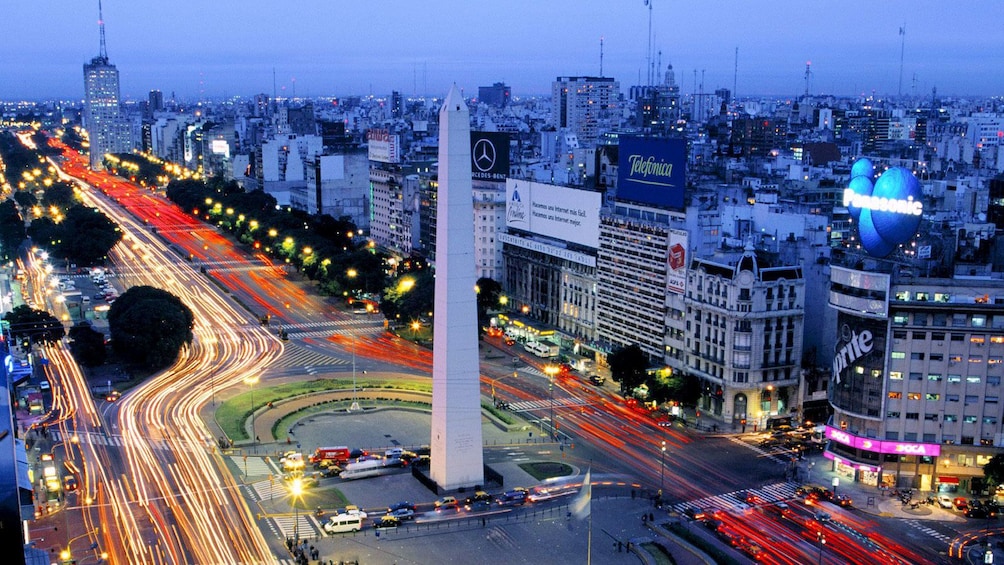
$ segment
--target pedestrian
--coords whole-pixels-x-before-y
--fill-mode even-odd
[[[653,522],[654,520],[654,514],[649,512],[648,517],[649,522]]]

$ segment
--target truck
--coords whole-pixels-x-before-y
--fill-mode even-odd
[[[547,358],[558,357],[560,346],[539,341],[536,341],[525,344],[525,349],[529,352],[539,357]]]
[[[316,465],[326,461],[342,465],[349,461],[351,450],[346,446],[337,446],[335,447],[318,447],[315,451],[309,458],[310,463]]]

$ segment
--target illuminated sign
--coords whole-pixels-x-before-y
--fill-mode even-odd
[[[619,140],[619,151],[617,199],[665,208],[684,209],[686,143],[683,139],[653,138],[621,136]]]
[[[888,441],[884,441],[854,435],[836,428],[825,426],[825,437],[832,441],[855,448],[878,453],[937,457],[940,456],[940,444],[934,444]]]
[[[399,149],[400,143],[398,134],[391,134],[387,129],[371,129],[367,131],[368,160],[389,163],[400,163]]]
[[[510,161],[509,157],[510,141],[510,134],[499,132],[489,132],[471,131],[471,142],[472,178],[476,180],[504,181],[509,174]]]
[[[669,235],[667,281],[667,286],[669,291],[676,294],[683,294],[685,290],[686,278],[686,247],[688,243],[688,232],[674,229],[669,231]]]
[[[871,352],[873,348],[873,337],[871,331],[865,330],[860,333],[852,332],[848,341],[842,348],[837,351],[832,363],[832,373],[835,379],[836,383],[840,384],[840,373],[856,360],[866,354]]]
[[[506,182],[506,227],[518,229],[568,242],[572,242],[595,249],[599,248],[599,215],[602,197],[600,192],[518,180],[509,178]]]
[[[863,247],[869,255],[876,257],[886,257],[898,246],[908,241],[916,233],[923,213],[922,192],[919,182],[909,170],[901,167],[890,168],[875,180],[874,167],[869,159],[860,159],[852,165],[850,182],[843,194],[843,202],[858,225],[858,234]]]

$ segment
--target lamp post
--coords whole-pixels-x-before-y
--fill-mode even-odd
[[[552,364],[545,365],[545,372],[549,378],[549,386],[548,384],[550,403],[550,424],[552,432],[551,433],[553,439],[557,440],[557,434],[554,422],[554,398],[553,393],[554,383],[554,379],[559,370],[558,367]]]
[[[354,333],[352,335],[352,369],[353,391],[353,400],[348,411],[356,411],[360,410],[360,406],[358,402],[357,395],[356,370],[356,337]]]
[[[297,499],[302,495],[302,485],[300,477],[297,477],[292,480],[290,487],[294,509],[294,539],[296,544],[299,544],[298,527],[298,512]]]
[[[84,537],[89,536],[96,533],[100,533],[100,526],[68,540],[65,549],[60,551],[60,558],[63,563],[76,563],[72,556],[71,546],[73,542]],[[91,551],[97,551],[99,546],[97,542],[93,542],[87,549]],[[100,554],[101,559],[106,559],[108,555],[105,551]]]
[[[817,532],[817,540],[819,548],[817,565],[821,565],[822,561],[823,549],[825,545],[826,541],[825,534],[822,532]]]
[[[253,442],[253,449],[256,454],[257,442],[257,436],[255,430],[255,413],[254,390],[254,385],[258,383],[260,377],[256,376],[248,377],[244,379],[245,383],[249,385],[251,390],[251,395],[250,402],[252,426],[250,435]]]
[[[666,442],[664,439],[661,443],[661,457],[660,478],[659,501],[661,502],[662,495],[664,487],[665,458],[666,450]]]
[[[411,323],[410,327],[412,331],[413,339],[415,339],[417,331],[421,328],[421,324],[420,322],[416,320]]]

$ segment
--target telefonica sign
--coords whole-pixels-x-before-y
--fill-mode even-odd
[[[825,437],[834,442],[875,453],[910,455],[935,457],[940,456],[940,444],[933,444],[906,442],[886,441],[863,437],[854,435],[834,427],[825,426]]]
[[[843,193],[843,203],[857,223],[860,241],[867,253],[874,257],[886,257],[898,246],[906,242],[916,234],[923,213],[922,192],[919,182],[909,170],[901,167],[890,168],[874,180],[874,167],[870,160],[862,158],[852,165],[850,183]]]
[[[619,140],[619,155],[617,199],[651,205],[663,208],[680,209],[684,208],[686,143],[683,139],[669,138],[621,136]]]

